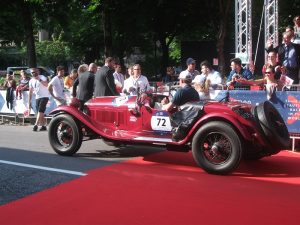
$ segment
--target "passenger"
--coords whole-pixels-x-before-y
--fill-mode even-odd
[[[196,61],[192,58],[188,58],[186,61],[187,69],[181,72],[182,73],[186,74],[184,73],[188,72],[192,75],[192,79],[193,79],[198,75],[200,75],[200,72],[194,68],[196,68]]]
[[[32,77],[30,81],[29,82],[29,102],[28,107],[29,105],[28,113],[30,116],[31,105],[32,99],[32,95],[35,94],[36,104],[37,116],[35,124],[33,128],[33,131],[37,131],[39,125],[41,126],[40,131],[45,131],[47,130],[46,125],[46,121],[45,116],[46,106],[49,100],[49,92],[47,88],[48,86],[48,81],[46,77],[42,75],[39,74],[39,70],[36,68],[32,68],[31,71]]]
[[[80,65],[78,69],[78,77],[74,82],[72,90],[72,96],[77,98],[79,101],[80,106],[79,107],[80,110],[83,111],[85,102],[86,102],[93,97],[94,84],[94,80],[95,76],[91,73],[88,70],[88,68],[86,64],[82,64],[84,65]],[[77,85],[78,87],[78,92],[77,89]]]
[[[57,75],[53,78],[51,80],[48,85],[48,90],[51,95],[53,98],[57,106],[64,105],[66,105],[66,98],[64,92],[64,71],[65,71],[63,66],[58,66],[57,69]]]
[[[242,78],[243,78],[247,80],[252,80],[254,77],[250,70],[249,69],[245,69],[242,67],[242,63],[240,58],[234,58],[230,60],[231,64],[231,67],[232,71],[230,72],[226,82],[227,86],[233,86],[237,84],[236,81],[237,79]]]
[[[19,80],[19,84],[16,89],[16,99],[22,99],[22,92],[25,91],[29,89],[29,85],[30,77],[28,77],[28,75],[25,70],[21,70],[20,75],[21,73],[21,79]]]
[[[75,80],[76,80],[78,76],[78,72],[77,69],[72,69],[71,73],[66,77],[65,76],[64,83],[64,87],[67,89],[71,89]]]
[[[124,81],[124,85],[123,92],[124,93],[131,95],[137,95],[139,90],[142,92],[146,92],[150,91],[150,86],[147,77],[141,74],[141,68],[140,64],[135,64],[133,67],[133,75]]]
[[[202,74],[200,75],[198,75],[194,78],[193,83],[196,84],[199,80],[203,81],[202,78],[203,77],[205,78],[204,81],[208,80],[210,84],[211,87],[215,89],[222,83],[222,79],[220,73],[214,70],[213,69],[210,63],[206,60],[202,62],[201,63],[200,65]]]
[[[119,94],[116,88],[116,87],[113,74],[114,73],[115,59],[111,57],[107,57],[105,60],[105,65],[101,67],[101,69],[96,73],[95,78],[95,86],[94,95],[95,97],[106,96],[119,96]]]
[[[182,105],[188,102],[198,101],[200,100],[198,92],[191,86],[192,81],[193,77],[188,71],[184,71],[180,73],[179,78],[179,84],[181,88],[177,90],[171,102],[169,102],[168,98],[164,98],[161,103],[162,103],[162,109],[165,110],[170,111],[175,107],[181,106]]]

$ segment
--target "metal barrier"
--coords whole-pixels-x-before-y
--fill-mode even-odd
[[[295,142],[296,140],[300,140],[300,134],[298,133],[290,133],[290,138],[292,141],[292,151],[295,151]]]

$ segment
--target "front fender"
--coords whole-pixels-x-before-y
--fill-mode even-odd
[[[65,113],[75,117],[73,118],[79,121],[94,132],[100,135],[104,135],[103,134],[99,132],[99,128],[95,127],[94,123],[95,124],[97,124],[93,121],[92,121],[90,117],[81,111],[74,107],[66,106],[59,106],[50,112],[49,115],[52,115],[54,118],[57,114],[58,115]]]

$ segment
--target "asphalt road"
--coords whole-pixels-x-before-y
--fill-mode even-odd
[[[88,170],[105,166],[135,157],[142,156],[161,150],[162,149],[140,146],[130,146],[119,148],[108,146],[99,139],[87,141],[84,142],[78,152],[73,157],[65,157],[57,155],[52,149],[49,143],[47,131],[41,132],[32,132],[32,126],[6,125],[1,124],[0,127],[0,206],[11,201],[19,199],[36,192],[46,189],[82,176],[88,175]]]

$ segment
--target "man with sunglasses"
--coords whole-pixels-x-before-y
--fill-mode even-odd
[[[48,83],[47,78],[44,76],[39,74],[39,70],[36,68],[32,68],[30,69],[32,77],[29,82],[29,102],[28,106],[29,110],[28,110],[30,115],[30,113],[32,102],[32,98],[33,94],[35,94],[37,115],[35,124],[33,128],[33,132],[38,130],[38,126],[41,126],[40,131],[45,131],[47,130],[46,125],[46,120],[44,115],[49,98]]]

